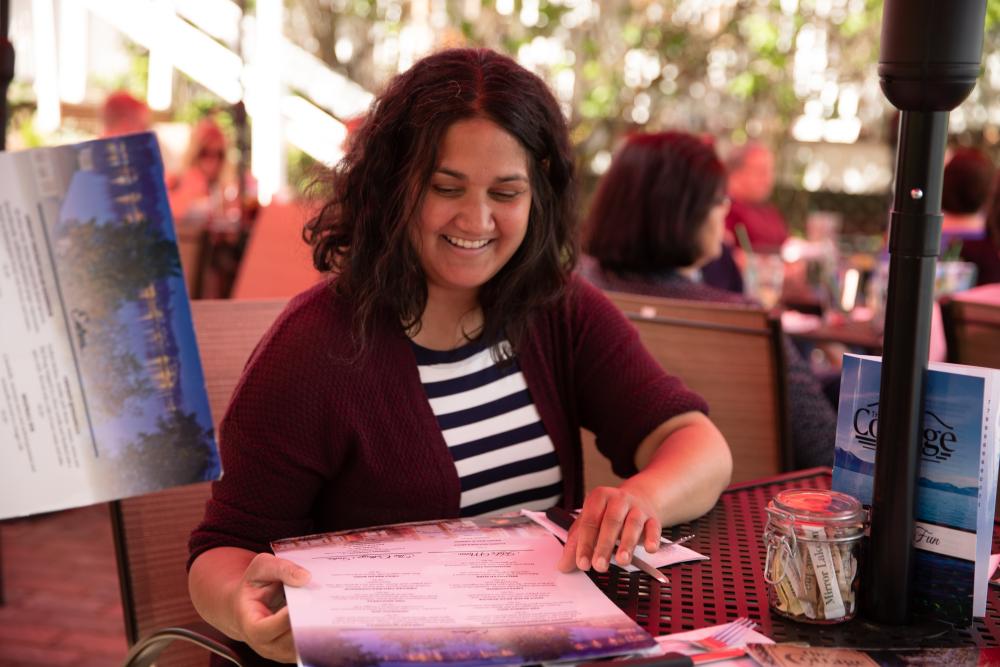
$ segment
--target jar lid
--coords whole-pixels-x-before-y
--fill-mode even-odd
[[[813,521],[825,523],[836,522],[857,522],[863,517],[863,508],[859,500],[849,495],[835,491],[820,489],[790,489],[778,493],[768,505],[784,514],[793,516],[796,520]]]

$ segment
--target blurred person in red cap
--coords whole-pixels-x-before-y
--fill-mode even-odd
[[[150,130],[151,124],[151,112],[147,105],[124,90],[118,90],[108,95],[102,107],[101,114],[102,127],[101,136],[103,138],[143,132]]]

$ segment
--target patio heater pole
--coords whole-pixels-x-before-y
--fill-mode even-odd
[[[941,233],[941,195],[948,115],[971,92],[978,78],[983,39],[986,0],[884,0],[879,71],[882,89],[889,101],[901,111],[893,208],[890,215],[890,260],[869,555],[863,595],[863,613],[871,622],[900,626],[910,621],[910,587],[913,571],[914,509],[921,449],[923,382],[927,364],[935,269]]]
[[[0,150],[5,150],[6,144],[6,132],[8,112],[7,94],[8,88],[14,77],[14,64],[15,54],[13,46],[8,37],[10,8],[8,0],[0,0]]]

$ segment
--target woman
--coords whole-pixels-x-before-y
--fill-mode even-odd
[[[216,228],[225,226],[224,194],[231,200],[235,197],[236,188],[227,155],[228,141],[223,131],[212,118],[204,118],[193,127],[183,163],[183,170],[168,180],[168,193],[171,209],[175,219],[183,223]],[[233,189],[232,193],[222,192],[227,187]]]
[[[709,144],[682,131],[653,134],[638,134],[628,137],[598,186],[587,221],[585,249],[589,255],[580,263],[583,276],[602,289],[674,298],[733,303],[754,303],[743,296],[701,283],[700,268],[720,255],[729,203],[726,194],[726,170]],[[817,379],[790,341],[784,338],[792,438],[796,467],[831,465],[837,418]]]
[[[207,254],[207,265],[201,266],[201,256],[192,257],[195,265],[186,267],[186,273],[198,274],[190,279],[190,288],[195,298],[223,298],[228,297],[240,263],[247,226],[255,210],[248,206],[246,212],[241,208],[235,166],[228,158],[228,141],[221,127],[211,118],[206,117],[199,121],[192,130],[182,171],[168,179],[168,200],[180,233],[187,236],[195,234],[208,246],[200,251]]]
[[[303,585],[309,574],[267,553],[270,540],[322,531],[495,512],[522,506],[583,506],[558,567],[605,570],[612,558],[626,564],[636,543],[655,548],[661,526],[691,519],[709,510],[728,481],[732,462],[725,441],[704,414],[704,402],[662,371],[640,345],[636,332],[597,290],[571,278],[574,178],[568,133],[557,102],[542,81],[507,57],[485,50],[449,50],[428,57],[394,79],[374,104],[337,170],[331,199],[305,230],[317,267],[338,277],[295,298],[254,352],[220,429],[225,477],[214,485],[203,524],[192,534],[189,583],[194,604],[206,620],[267,658],[288,662],[295,658],[280,585]],[[627,481],[618,488],[599,487],[583,498],[579,427],[596,432],[599,446]]]

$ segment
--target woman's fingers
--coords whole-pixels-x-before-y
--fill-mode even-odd
[[[247,641],[255,651],[264,657],[281,662],[296,662],[296,657],[293,637],[291,631],[289,614],[286,607],[252,624],[247,630]]]
[[[585,499],[579,515],[573,526],[577,533],[576,554],[576,564],[579,569],[585,571],[593,567],[597,569],[595,548],[602,525],[604,516],[607,506],[607,493],[615,490],[607,487],[597,487]]]
[[[310,573],[305,569],[288,560],[279,558],[271,554],[261,553],[252,560],[245,574],[245,580],[252,586],[267,586],[273,583],[277,582],[296,587],[304,585],[310,580]]]
[[[605,572],[612,561],[622,566],[631,562],[632,553],[641,540],[654,552],[659,542],[660,523],[642,499],[619,488],[600,487],[587,496],[580,514],[573,527],[571,537],[575,538],[575,563],[577,568],[585,570],[591,567],[600,572]],[[562,570],[568,556],[569,543],[559,563]]]
[[[644,547],[647,552],[652,553],[658,550],[661,544],[662,526],[659,520],[654,517],[647,520],[643,529],[644,537]]]
[[[577,530],[574,528],[569,531],[567,539],[556,567],[562,572],[568,573],[577,569],[576,547],[577,543]]]
[[[616,549],[616,542],[620,537],[624,521],[630,509],[627,503],[620,497],[611,497],[607,503],[600,521],[600,527],[596,542],[593,549],[592,565],[598,572],[606,572]]]
[[[615,562],[620,565],[626,565],[631,561],[632,555],[640,539],[643,535],[643,527],[647,522],[647,518],[643,512],[633,507],[628,513],[622,526],[619,543],[615,557]]]
[[[241,629],[246,642],[258,653],[265,657],[283,662],[295,662],[295,652],[287,606],[284,606],[283,585],[295,587],[305,585],[310,580],[310,572],[290,561],[278,558],[271,554],[261,553],[253,559],[245,572],[238,603]]]
[[[258,643],[267,644],[274,642],[284,634],[290,631],[290,619],[287,605],[276,612],[259,617],[248,629],[248,636]]]

